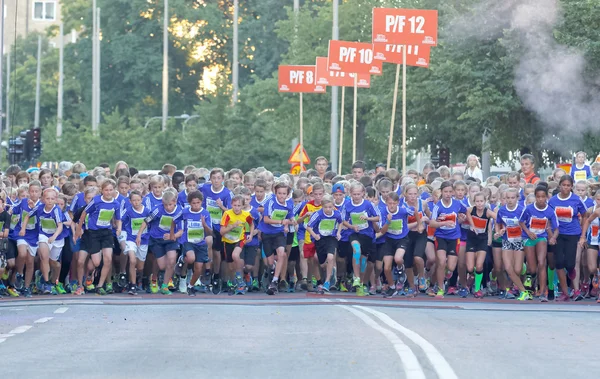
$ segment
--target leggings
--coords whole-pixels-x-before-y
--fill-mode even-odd
[[[556,244],[553,250],[556,269],[566,269],[570,271],[574,269],[576,264],[576,260],[577,244],[579,239],[579,235],[565,235],[559,234],[557,240]]]

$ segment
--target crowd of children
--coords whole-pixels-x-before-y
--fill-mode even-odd
[[[480,298],[493,295],[508,299],[550,301],[600,299],[598,261],[600,202],[599,165],[587,166],[582,152],[569,175],[559,168],[544,182],[535,173],[533,156],[521,156],[522,172],[484,179],[473,155],[465,172],[452,172],[446,167],[426,165],[422,173],[409,169],[403,177],[397,170],[379,166],[370,172],[363,161],[353,163],[351,174],[340,175],[327,170],[327,159],[318,157],[316,167],[296,177],[289,174],[275,175],[262,167],[248,171],[186,167],[181,171],[167,163],[159,174],[148,176],[120,161],[112,172],[106,163],[89,171],[82,163],[61,165],[57,174],[47,169],[22,171],[17,165],[9,167],[2,181],[0,224],[0,296],[30,297],[34,294],[72,294],[125,292],[135,296],[139,291],[169,295],[176,290],[194,297],[198,293],[245,294],[250,291],[263,291],[272,296],[280,292],[311,291],[322,293],[333,291],[354,292],[360,297],[380,293],[385,297],[426,295],[438,298],[451,295]]]

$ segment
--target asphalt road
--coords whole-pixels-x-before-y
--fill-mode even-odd
[[[190,298],[180,296],[167,298],[155,296],[125,297],[40,297],[29,300],[0,300],[0,378],[26,378],[43,376],[49,378],[150,378],[170,376],[232,378],[408,378],[412,379],[431,378],[591,378],[600,373],[600,362],[595,355],[599,339],[600,306],[594,304],[560,304],[436,301],[423,301],[339,296],[320,297],[298,294],[268,298],[261,295],[240,297],[214,296]]]

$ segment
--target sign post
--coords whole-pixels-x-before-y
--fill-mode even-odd
[[[436,10],[381,8],[373,8],[373,17],[372,36],[375,52],[375,59],[397,64],[390,131],[390,140],[388,145],[387,168],[391,167],[391,157],[393,142],[393,138],[400,67],[402,63],[402,172],[406,173],[406,69],[407,65],[419,67],[429,67],[430,46],[437,46],[437,34],[438,14]]]
[[[290,66],[279,66],[278,79],[278,84],[279,92],[290,93],[299,93],[299,112],[300,118],[299,129],[299,147],[301,151],[305,153],[303,145],[303,93],[326,93],[326,87],[316,83],[316,66],[300,66],[302,65]],[[304,170],[305,161],[301,159],[299,162],[289,162],[292,163],[300,163],[300,170]]]
[[[353,154],[352,152],[353,161],[356,161],[356,139],[357,117],[357,92],[359,80],[358,74],[377,75],[382,75],[382,61],[374,59],[374,51],[373,44],[357,42],[341,41],[329,41],[328,68],[330,71],[351,74],[355,74],[353,78],[354,96],[353,127]]]

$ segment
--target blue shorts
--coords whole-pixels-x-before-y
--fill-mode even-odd
[[[150,252],[154,255],[156,259],[162,258],[164,256],[170,251],[177,251],[179,248],[179,243],[175,241],[159,239],[157,239],[150,237],[149,248]]]
[[[195,254],[195,263],[208,263],[209,261],[208,252],[208,248],[206,243],[201,244],[203,245],[198,245],[187,242],[183,244],[182,249],[184,256],[191,251]]]

